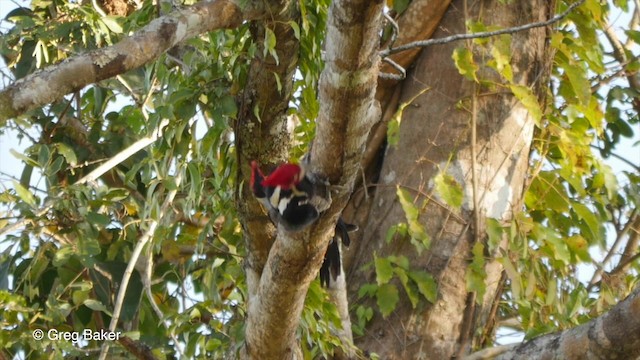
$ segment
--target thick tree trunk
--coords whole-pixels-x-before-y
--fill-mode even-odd
[[[364,265],[372,261],[374,252],[380,257],[392,255],[405,255],[414,267],[428,271],[438,282],[438,297],[436,303],[414,309],[403,294],[394,312],[386,319],[377,314],[368,325],[365,336],[354,341],[363,350],[377,353],[385,359],[430,358],[445,359],[469,352],[474,329],[481,329],[487,323],[501,276],[501,267],[495,262],[487,261],[485,282],[487,289],[485,297],[477,300],[467,289],[465,279],[472,256],[471,250],[477,241],[485,242],[483,218],[489,217],[504,221],[510,220],[513,212],[519,210],[533,133],[533,119],[524,107],[510,92],[484,88],[462,77],[451,60],[453,50],[465,43],[455,43],[424,50],[411,73],[402,85],[400,102],[407,102],[425,88],[431,89],[405,109],[400,128],[399,144],[386,150],[378,186],[370,188],[372,208],[363,229],[363,240],[357,246],[348,279],[354,299],[361,284],[375,282],[375,270],[360,271]],[[464,21],[481,21],[488,25],[507,27],[548,19],[547,3],[539,0],[506,4],[496,1],[469,2],[466,15],[464,1],[453,1],[443,19],[434,38],[465,32]],[[546,62],[550,54],[546,52],[544,28],[513,35],[511,48],[514,83],[540,88],[547,70]],[[385,242],[387,230],[393,225],[406,221],[404,213],[396,198],[396,184],[412,193],[419,207],[426,199],[427,204],[420,218],[432,241],[430,249],[419,254],[408,240],[397,237],[389,243]],[[462,210],[447,207],[433,190],[433,179],[440,171],[450,175],[462,187],[464,196]],[[499,78],[492,70],[481,66],[480,77],[499,82]],[[471,135],[474,123],[477,131],[475,150]],[[476,61],[483,61],[475,49]],[[481,221],[474,221],[474,211]]]
[[[316,223],[304,231],[289,233],[279,227],[275,239],[270,238],[272,234],[263,235],[253,221],[266,223],[266,214],[262,214],[262,221],[256,210],[255,200],[242,200],[249,198],[247,189],[238,202],[251,255],[248,258],[247,281],[249,289],[249,300],[244,357],[254,359],[300,359],[302,355],[295,335],[309,284],[316,277],[339,215],[348,200],[369,131],[379,117],[379,107],[374,98],[378,72],[379,58],[377,51],[383,5],[382,1],[361,0],[357,1],[334,1],[329,10],[326,40],[326,64],[320,79],[319,94],[321,109],[317,122],[315,142],[311,154],[310,171],[320,178],[330,183],[331,203]],[[242,105],[242,116],[237,129],[242,150],[240,166],[246,168],[246,163],[241,163],[249,154],[266,155],[272,159],[271,148],[257,148],[250,132],[242,123],[251,119],[246,110],[254,107]],[[278,155],[282,146],[272,146]],[[256,239],[265,240],[256,244]]]

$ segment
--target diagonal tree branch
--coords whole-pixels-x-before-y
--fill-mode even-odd
[[[541,336],[514,347],[494,358],[499,359],[600,359],[636,359],[640,354],[638,343],[640,343],[640,287],[637,288],[624,300],[619,303],[606,313],[599,317],[577,327],[560,332]]]
[[[154,20],[142,29],[112,46],[98,49],[76,56],[37,72],[17,81],[0,92],[0,126],[4,125],[5,121],[36,107],[45,105],[89,84],[110,78],[153,61],[164,52],[180,42],[205,32],[223,28],[233,28],[239,26],[246,15],[234,0],[215,0],[213,1],[202,1],[193,6]]]

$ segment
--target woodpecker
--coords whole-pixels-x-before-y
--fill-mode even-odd
[[[328,288],[332,277],[335,282],[342,271],[341,264],[341,260],[340,243],[348,248],[350,244],[350,240],[349,233],[358,230],[357,225],[348,224],[340,217],[336,225],[334,236],[329,244],[324,257],[324,260],[319,272],[321,285]]]
[[[309,202],[315,193],[314,183],[305,173],[304,168],[296,164],[286,163],[279,166],[265,178],[256,161],[252,161],[251,165],[252,171],[250,181],[250,186],[255,196],[267,210],[272,221],[276,224],[282,224],[287,231],[298,231],[305,228],[318,218],[319,213],[315,206]],[[335,282],[341,271],[341,263],[340,244],[349,247],[350,243],[349,232],[355,231],[359,228],[354,225],[345,223],[340,217],[335,228],[334,235],[325,253],[324,260],[320,270],[320,277],[321,285],[329,287],[332,277]]]
[[[255,196],[269,212],[270,217],[274,223],[283,225],[287,231],[300,231],[318,219],[319,213],[315,206],[309,202],[314,194],[314,185],[305,175],[304,169],[299,165],[291,163],[286,163],[279,166],[265,178],[256,161],[251,162],[252,171],[250,185]]]

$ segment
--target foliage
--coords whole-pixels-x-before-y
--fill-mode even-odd
[[[46,107],[34,110],[9,122],[6,129],[30,144],[24,152],[11,151],[24,164],[20,176],[9,176],[0,194],[0,230],[17,219],[25,226],[0,239],[0,351],[28,356],[50,352],[81,357],[103,345],[95,341],[35,341],[31,334],[36,330],[80,331],[108,328],[120,282],[137,244],[148,230],[156,229],[128,284],[120,321],[127,337],[149,346],[155,355],[213,358],[233,357],[243,343],[247,293],[242,261],[246,254],[233,203],[237,184],[233,126],[238,112],[236,96],[246,81],[249,61],[260,51],[246,25],[232,31],[216,31],[187,41],[147,66],[88,87]],[[486,240],[474,244],[466,286],[481,298],[487,287],[483,280],[487,254],[496,254],[508,278],[499,317],[518,318],[528,337],[586,322],[626,295],[638,281],[637,249],[613,265],[604,264],[602,253],[616,253],[611,239],[628,240],[632,223],[637,222],[640,185],[638,170],[615,173],[605,160],[617,156],[622,140],[637,137],[637,90],[621,75],[638,72],[637,55],[626,49],[626,61],[613,56],[598,33],[608,27],[614,8],[627,9],[624,1],[607,4],[590,0],[561,22],[549,40],[555,54],[549,100],[543,103],[530,88],[515,84],[511,64],[511,35],[472,41],[451,55],[462,75],[486,91],[510,91],[536,119],[536,136],[524,204],[509,224],[487,219]],[[66,0],[33,0],[30,9],[18,8],[6,17],[14,26],[0,36],[0,51],[15,80],[84,51],[112,44],[160,15],[152,1],[145,1],[127,17],[100,16],[91,3]],[[323,63],[321,54],[329,1],[300,1],[301,23],[291,23],[301,45],[290,113],[295,116],[294,157],[305,153],[313,136],[319,107],[316,90]],[[374,258],[375,283],[363,284],[357,296],[376,300],[355,304],[353,332],[361,335],[376,311],[387,317],[404,298],[415,309],[437,300],[437,280],[404,256]],[[315,282],[308,293],[299,331],[305,358],[327,357],[339,343],[332,332],[340,321],[324,290]],[[397,188],[396,195],[407,219],[389,229],[386,241],[409,241],[419,253],[429,249],[430,241],[421,216],[427,203],[416,203],[410,189]],[[160,140],[136,153],[96,181],[79,181],[101,164],[159,130]],[[443,171],[434,180],[434,192],[453,210],[462,207],[462,186]],[[401,114],[411,101],[401,105],[388,127],[389,146],[397,145]],[[265,53],[276,58],[274,33],[265,31]],[[612,270],[585,280],[578,271],[587,267]],[[479,22],[468,22],[470,33],[497,29]],[[409,1],[387,1],[396,12],[404,12]],[[111,349],[114,356],[129,354],[122,344]],[[486,65],[497,75],[489,80],[480,69]],[[640,37],[636,29],[625,31],[631,42]],[[163,206],[171,191],[178,191],[170,207]],[[571,2],[559,1],[558,12]]]
[[[615,154],[623,138],[638,138],[632,126],[638,123],[636,89],[621,75],[625,72],[636,72],[639,64],[636,56],[627,47],[624,59],[609,52],[613,42],[611,37],[598,36],[597,32],[608,27],[617,6],[624,9],[627,5],[587,1],[558,25],[550,40],[555,54],[549,101],[543,104],[529,88],[513,84],[513,73],[509,64],[511,35],[473,41],[472,45],[460,47],[452,56],[461,74],[491,91],[506,87],[519,99],[536,121],[536,134],[524,207],[509,225],[489,220],[487,230],[489,250],[494,252],[502,239],[508,239],[508,248],[497,257],[506,270],[509,285],[501,309],[503,318],[518,317],[528,339],[543,333],[575,326],[588,320],[626,296],[638,282],[638,262],[626,262],[629,256],[617,259],[617,265],[610,264],[616,249],[612,244],[628,241],[626,253],[634,251],[628,228],[638,221],[638,183],[636,159],[630,154]],[[468,288],[481,294],[484,290],[478,265],[482,263],[482,243],[474,246],[472,270],[467,275]],[[615,173],[606,160],[613,156],[621,158],[634,170]],[[479,58],[485,59],[487,65],[499,75],[499,80],[479,77]],[[479,22],[468,24],[471,32],[496,30]],[[559,12],[569,5],[564,2],[559,2]],[[482,57],[474,57],[472,49],[481,53]],[[587,272],[594,274],[590,280],[584,278]],[[628,34],[630,41],[634,40],[632,30]],[[610,270],[603,277],[605,266]]]

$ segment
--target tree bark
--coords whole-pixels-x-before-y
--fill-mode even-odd
[[[472,255],[471,250],[477,241],[485,242],[483,221],[474,222],[474,212],[479,219],[489,217],[508,222],[513,212],[519,210],[533,132],[533,119],[521,103],[510,93],[481,87],[461,76],[451,60],[453,50],[464,44],[456,43],[423,50],[413,70],[402,85],[400,103],[408,101],[425,88],[431,88],[403,111],[398,145],[387,149],[377,185],[370,200],[373,205],[366,223],[361,224],[363,240],[355,246],[355,258],[347,276],[352,299],[356,297],[360,284],[375,282],[375,269],[361,271],[362,267],[372,261],[374,251],[378,257],[404,255],[410,260],[412,265],[431,274],[438,281],[438,298],[436,303],[414,310],[408,300],[402,297],[394,312],[387,318],[376,315],[368,325],[365,336],[354,341],[364,350],[377,353],[384,359],[431,358],[445,359],[469,352],[473,329],[478,329],[488,322],[488,311],[495,298],[502,268],[496,262],[486,261],[486,296],[477,299],[467,290],[465,278]],[[486,24],[506,27],[548,19],[549,14],[543,1],[535,0],[504,5],[497,1],[470,2],[465,14],[463,1],[454,1],[447,11],[434,37],[465,32],[465,21],[480,20]],[[511,47],[514,82],[540,89],[550,54],[546,52],[544,28],[513,35]],[[404,212],[396,199],[396,185],[413,192],[417,206],[427,202],[420,219],[432,240],[430,249],[420,255],[406,239],[396,238],[389,243],[384,240],[388,229],[393,225],[406,221]],[[433,179],[440,172],[448,174],[462,187],[464,196],[462,209],[452,209],[433,191]],[[498,74],[480,64],[480,77],[499,82]],[[477,138],[475,145],[471,139],[472,126],[476,123]],[[474,48],[476,62],[481,60],[479,50]]]
[[[589,359],[638,359],[640,355],[640,287],[637,288],[624,300],[619,303],[609,311],[601,316],[587,323],[574,328],[557,333],[541,336],[526,342],[503,353],[494,359],[564,359],[568,360]]]

